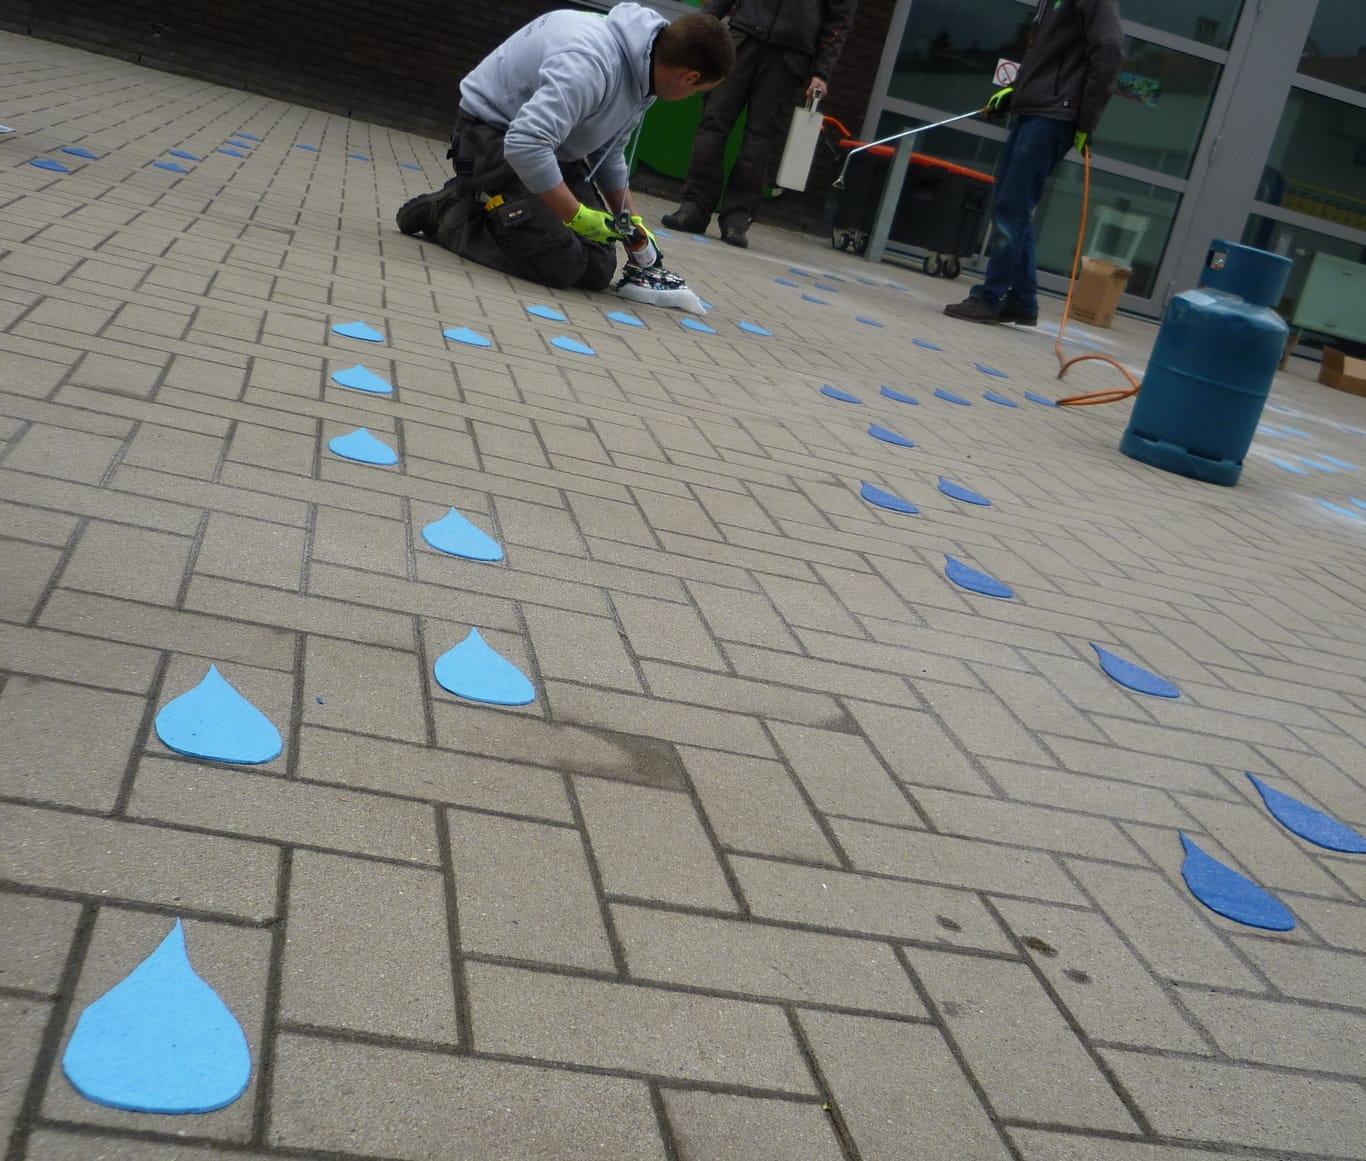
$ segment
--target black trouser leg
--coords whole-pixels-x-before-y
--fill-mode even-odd
[[[700,207],[704,214],[711,215],[719,200],[725,180],[724,155],[727,138],[750,97],[751,84],[755,68],[766,46],[746,36],[736,46],[736,65],[722,84],[704,96],[702,118],[695,137],[682,200]]]
[[[757,58],[750,87],[747,120],[740,151],[727,183],[718,213],[723,226],[728,219],[741,225],[753,218],[758,210],[779,143],[784,140],[810,63],[802,54],[765,44]]]

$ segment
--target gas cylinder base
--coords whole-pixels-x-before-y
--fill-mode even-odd
[[[1126,456],[1166,471],[1214,484],[1231,487],[1239,481],[1243,466],[1241,462],[1207,458],[1193,453],[1188,449],[1171,442],[1146,438],[1129,429],[1122,436],[1118,449]]]

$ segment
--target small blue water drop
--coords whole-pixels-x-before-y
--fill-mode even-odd
[[[880,394],[889,399],[903,404],[914,405],[918,405],[918,400],[909,395],[884,385],[880,387]]]
[[[714,309],[714,304],[706,300],[699,297],[698,301],[705,312],[709,312]]]
[[[1311,437],[1308,432],[1294,427],[1284,426],[1284,431],[1297,438],[1307,439]],[[1287,410],[1285,413],[1290,414],[1297,414],[1299,413]]]
[[[198,162],[203,160],[202,156],[194,154],[184,149],[172,149],[168,151],[169,155],[175,157],[191,161]]]
[[[388,466],[398,463],[397,452],[363,427],[352,432],[335,437],[329,441],[328,446],[333,453],[342,458],[371,465]]]
[[[181,174],[187,174],[190,170],[174,162],[170,162],[162,160],[157,160],[152,162],[152,166],[165,170]]]
[[[673,235],[670,231],[660,228],[659,228],[654,231],[657,238],[662,238],[666,240],[672,240]]]
[[[410,162],[399,162],[399,168],[414,171],[422,172],[421,166]]]
[[[423,539],[435,549],[446,554],[473,560],[493,562],[503,559],[503,550],[497,542],[452,507],[445,516],[425,526],[422,531]]]
[[[979,506],[987,507],[991,506],[991,501],[976,492],[941,475],[938,480],[938,488],[941,493],[954,499],[967,503]]]
[[[434,666],[434,675],[441,686],[457,696],[470,700],[500,705],[521,705],[530,703],[535,697],[534,686],[520,670],[486,643],[477,629],[472,628],[466,639],[438,658]]]
[[[1319,458],[1343,470],[1352,471],[1358,471],[1357,465],[1333,456],[1320,453]]]
[[[998,599],[1012,599],[1015,595],[1012,589],[992,576],[971,567],[946,554],[945,575],[955,584],[967,590]]]
[[[235,137],[228,140],[226,144],[232,147],[245,150],[249,152],[253,149],[253,145],[250,141],[239,140]]]
[[[1300,456],[1300,462],[1306,466],[1318,471],[1328,473],[1334,473],[1339,470],[1334,466],[1306,456]]]
[[[456,343],[483,348],[491,347],[491,339],[465,326],[443,329],[444,337]]]
[[[829,293],[840,293],[839,288],[828,283],[814,282],[812,288]]]
[[[340,336],[372,343],[382,343],[384,339],[384,334],[362,321],[349,322],[332,326],[332,331]]]
[[[786,287],[793,288],[797,287],[799,284],[789,279],[779,276],[774,279],[775,283]]]
[[[1010,378],[1007,374],[991,366],[980,363],[974,363],[974,368],[984,374],[995,378],[1006,379]]]
[[[69,174],[71,171],[68,167],[57,161],[47,158],[36,158],[29,161],[29,165],[42,169],[62,174]]]
[[[708,324],[690,316],[685,316],[679,320],[679,325],[683,328],[697,333],[708,334],[717,334],[716,330]]]
[[[863,285],[871,287],[878,287],[882,285],[878,281],[861,276],[856,276],[856,281]]]
[[[938,398],[949,403],[965,407],[971,405],[970,400],[941,388],[936,388],[933,393]]]
[[[1354,496],[1349,498],[1350,502],[1355,506],[1364,510],[1366,510],[1366,500]]]
[[[1018,408],[1019,405],[1013,400],[1003,396],[992,390],[984,392],[983,398],[992,403],[1009,408]]]
[[[119,983],[89,1005],[79,1017],[61,1060],[64,1074],[79,1094],[98,1104],[127,1111],[160,1114],[206,1113],[233,1104],[246,1090],[251,1074],[251,1055],[242,1027],[216,992],[194,971],[187,954],[182,926],[179,919],[157,948]]]
[[[315,153],[319,152],[319,147],[311,144],[296,143],[293,148],[305,151]]]
[[[746,320],[742,320],[737,323],[738,328],[742,331],[749,334],[762,337],[771,337],[773,332],[760,325]]]
[[[1292,474],[1303,476],[1307,476],[1310,472],[1296,464],[1291,462],[1277,457],[1269,457],[1271,462],[1282,469]]]
[[[704,235],[696,234],[690,234],[687,238],[691,241],[700,244],[710,244],[711,240]]]
[[[1245,925],[1275,931],[1288,931],[1295,927],[1295,917],[1280,901],[1260,886],[1210,856],[1183,832],[1179,832],[1185,852],[1181,873],[1188,887],[1198,900],[1217,913]]]
[[[914,505],[895,494],[864,481],[860,491],[861,498],[873,505],[901,514],[912,515],[918,513],[919,509]]]
[[[879,441],[897,446],[908,448],[916,448],[916,443],[894,431],[876,424],[869,424],[868,434]]]
[[[789,267],[787,272],[804,277],[817,277],[813,272],[801,268],[793,267]]]
[[[803,293],[800,300],[819,305],[828,305],[827,301],[818,297],[805,293]]]
[[[248,155],[240,150],[230,148],[226,146],[220,146],[215,149],[215,152],[236,158],[244,158]]]
[[[236,764],[259,764],[271,761],[282,752],[282,739],[276,727],[211,665],[205,677],[193,688],[167,702],[156,715],[154,725],[158,737],[169,749],[189,756]]]
[[[576,354],[591,357],[596,357],[596,353],[592,347],[582,341],[566,336],[556,336],[550,340],[551,345],[559,349]]]
[[[352,160],[367,162],[371,159],[365,154],[357,152],[351,152],[347,154],[349,160]]]
[[[1102,669],[1116,682],[1134,691],[1174,700],[1180,696],[1180,691],[1173,683],[1125,659],[1121,658],[1093,642],[1092,646],[1098,656]]]
[[[621,311],[609,311],[606,316],[609,320],[620,324],[642,329],[645,325],[643,321],[636,316],[627,312]]]
[[[334,372],[330,378],[341,387],[373,394],[386,395],[392,394],[393,386],[385,379],[360,364]]]
[[[567,321],[567,316],[560,310],[554,307],[542,304],[526,305],[526,312],[532,316],[552,321],[561,322]]]
[[[1361,519],[1356,513],[1350,509],[1331,501],[1319,497],[1317,502],[1323,508],[1337,515],[1345,516],[1353,520]]]
[[[1247,776],[1256,788],[1270,813],[1284,826],[1294,834],[1324,849],[1353,854],[1366,854],[1366,838],[1345,823],[1269,785],[1248,772]]]
[[[882,328],[884,324],[872,318],[861,315],[855,315],[855,322],[875,328]]]
[[[238,131],[234,136],[240,137],[253,142],[259,143],[262,139],[262,138],[246,131]]]
[[[942,351],[943,348],[936,344],[927,340],[923,340],[918,338],[912,338],[913,345],[923,349],[935,351]]]
[[[1057,407],[1056,401],[1041,395],[1031,390],[1026,390],[1024,393],[1026,399],[1041,406],[1048,407]]]
[[[99,155],[85,147],[75,146],[60,147],[59,151],[66,154],[89,160],[93,160],[98,159]]]
[[[826,384],[819,389],[819,393],[828,398],[850,404],[861,405],[863,400],[834,386]]]

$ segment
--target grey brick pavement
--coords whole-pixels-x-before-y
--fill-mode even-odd
[[[1212,489],[1148,470],[1116,455],[1124,407],[1065,412],[992,407],[982,390],[1056,392],[1048,335],[947,326],[938,310],[964,288],[835,255],[822,242],[758,228],[750,252],[674,238],[669,258],[717,308],[715,336],[683,332],[675,315],[642,309],[643,330],[611,324],[612,299],[530,288],[397,234],[393,209],[442,175],[438,143],[16,36],[1,34],[0,235],[0,1153],[43,1161],[300,1157],[696,1161],[1167,1161],[1366,1157],[1366,865],[1296,841],[1267,818],[1243,769],[1366,827],[1366,524],[1318,504],[1366,497],[1366,403],[1283,375],[1240,487]],[[60,1051],[79,1010],[148,953],[179,915],[196,965],[243,1021],[255,1065],[249,1093],[221,1113],[177,1119],[116,1112],[81,1101],[60,1074]],[[264,767],[223,769],[169,753],[150,730],[152,713],[212,662],[281,727],[285,753]],[[1277,892],[1301,921],[1284,937],[1242,929],[1195,904],[1180,879],[1178,829]],[[519,711],[474,707],[436,688],[429,667],[473,625],[529,673],[539,697]],[[453,503],[501,539],[506,563],[478,566],[436,555],[414,532]],[[1127,694],[1095,667],[1095,640],[1180,683],[1175,704]],[[366,469],[328,456],[323,440],[362,424],[400,449],[398,468]],[[1016,586],[1010,604],[970,597],[942,576],[948,552]],[[1124,320],[1091,338],[1140,367],[1153,329]],[[774,282],[792,265],[842,279],[821,308]],[[391,399],[340,390],[328,376],[360,361],[396,384]],[[868,478],[922,506],[913,520],[869,508],[855,494]],[[932,490],[939,473],[983,491],[994,507],[970,510]],[[1292,476],[1272,459],[1332,455],[1359,468]],[[333,335],[329,325],[360,318],[386,332],[373,349]],[[183,178],[149,165],[175,146],[204,155]],[[212,152],[238,129],[264,139],[244,160]],[[869,440],[870,418],[915,438],[913,452]],[[558,332],[584,337],[600,354],[583,360],[547,345]],[[489,351],[447,344],[454,324],[492,335]],[[827,381],[865,398],[853,409],[815,393]],[[66,177],[26,166],[37,155],[66,157]],[[919,408],[879,398],[882,382],[920,396]],[[564,309],[565,325],[526,316],[539,301]],[[932,399],[936,386],[971,397],[970,409]],[[102,155],[92,162],[52,152],[79,143]],[[1081,368],[1076,388],[1106,384],[1104,371]],[[741,317],[771,328],[771,340],[741,334]]]

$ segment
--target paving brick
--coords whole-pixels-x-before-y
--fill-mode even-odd
[[[909,1142],[926,1157],[970,1157],[977,1161],[1005,1161],[1009,1154],[937,1028],[850,1015],[804,1011],[798,1019],[843,1117],[865,1161],[893,1161],[906,1156]]]
[[[992,787],[938,721],[928,713],[845,698],[844,704],[865,736],[887,763],[898,780],[915,785],[937,786],[973,793],[989,793]]]
[[[972,840],[857,821],[833,820],[832,829],[857,869],[958,886],[995,894],[1016,895],[1069,903],[1084,901],[1051,856]]]
[[[1190,1149],[1150,1144],[1147,1139],[1124,1140],[1113,1137],[1095,1137],[1043,1130],[1011,1128],[1008,1133],[1022,1153],[1023,1161],[1209,1161],[1211,1154],[1207,1149],[1198,1147]]]
[[[739,674],[747,677],[900,706],[918,707],[920,702],[903,677],[894,672],[883,672],[823,660],[811,659],[744,645],[727,645],[724,651]]]
[[[1114,819],[1126,819],[1170,827],[1190,826],[1190,819],[1176,804],[1170,796],[1161,791],[1128,783],[995,759],[986,759],[983,764],[990,777],[1010,798],[1093,813]]]
[[[688,587],[713,633],[721,639],[748,643],[774,649],[797,650],[797,641],[785,626],[770,602],[764,595],[738,591],[699,581],[690,581]]]
[[[216,512],[211,514],[195,565],[195,571],[248,583],[292,590],[297,590],[301,584],[306,537],[303,529]]]
[[[35,423],[20,439],[5,461],[7,469],[55,477],[90,484],[99,483],[113,463],[122,446],[121,440],[39,423]]]
[[[0,501],[0,535],[57,547],[65,547],[79,523],[75,518],[57,513]]]
[[[1295,945],[1278,941],[1237,939],[1236,944],[1285,995],[1307,1000],[1340,1004],[1366,1010],[1366,959],[1354,956],[1344,956],[1327,949]]]
[[[1158,1133],[1168,1136],[1257,1147],[1277,1152],[1292,1151],[1358,1158],[1366,1156],[1366,1141],[1361,1132],[1361,1095],[1358,1083],[1274,1072],[1237,1063],[1162,1059],[1111,1048],[1103,1055]]]
[[[718,1093],[665,1090],[662,1097],[678,1152],[679,1161],[788,1161],[799,1156],[804,1161],[840,1161],[844,1157],[827,1115],[814,1103],[757,1099]]]
[[[494,501],[503,537],[508,543],[524,545],[551,552],[577,556],[588,556],[587,549],[571,515],[561,508],[499,496]]]
[[[914,950],[908,952],[911,964],[943,1016],[945,1025],[986,1093],[996,1113],[1003,1117],[1125,1131],[1135,1126],[1126,1109],[1027,966],[942,952]],[[1038,1060],[1048,1060],[1048,1069],[1038,1069]]]
[[[1141,865],[1147,862],[1139,849],[1129,842],[1124,832],[1109,820],[982,796],[961,794],[937,789],[920,789],[915,794],[916,802],[937,829],[950,834]]]
[[[318,506],[311,552],[316,559],[355,568],[407,577],[408,531],[402,522],[330,507]]]
[[[579,778],[575,783],[590,843],[601,874],[604,889],[607,893],[734,912],[737,906],[690,797],[647,788]]]
[[[458,1036],[443,878],[436,872],[301,850],[295,854],[290,881],[280,1011],[283,1019],[309,1025],[441,1043],[456,1043]]]
[[[437,557],[434,552],[419,551],[416,560],[416,579],[427,584],[460,591],[464,601],[469,593],[489,594],[505,601],[515,601],[606,616],[609,610],[605,596],[592,582],[517,571],[523,566],[525,550],[518,550],[515,568],[491,568],[486,564],[457,561],[449,557]],[[546,554],[546,568],[554,561],[575,564],[574,558]],[[676,584],[657,586],[667,590],[677,588]]]
[[[1138,783],[1160,789],[1203,794],[1212,797],[1235,798],[1223,781],[1209,766],[1052,735],[1045,735],[1043,739],[1068,770]]]
[[[156,654],[148,650],[110,643],[50,630],[0,624],[0,655],[9,671],[136,692],[146,692],[151,685],[157,660]]]
[[[180,537],[93,521],[84,530],[61,577],[62,586],[118,597],[167,605],[174,603],[180,587],[190,550],[189,542]]]
[[[32,1071],[37,1061],[44,1033],[51,1014],[51,1005],[37,1000],[0,995],[0,1057],[6,1061],[6,1067],[0,1074],[0,1128],[7,1140],[25,1100]]]
[[[780,927],[617,905],[611,910],[631,975],[638,979],[771,998],[922,1017],[926,1014],[901,964],[886,944],[840,936],[785,930]]]
[[[776,527],[756,501],[750,496],[701,485],[694,485],[692,489],[708,516],[715,522],[770,532],[776,531]]]
[[[476,1045],[484,1051],[533,1059],[647,1073],[666,1077],[807,1094],[815,1089],[783,1011],[776,1006],[481,964],[468,964],[467,971]]]
[[[611,972],[615,964],[578,830],[456,811],[448,812],[462,951],[544,962]]]
[[[1296,916],[1299,921],[1308,924],[1328,945],[1360,951],[1366,951],[1366,906],[1300,897],[1294,901]]]
[[[554,609],[528,607],[523,611],[541,673],[548,678],[561,678],[636,692],[642,690],[631,659],[615,621]]]
[[[242,1026],[251,1056],[252,1074],[244,1096],[226,1108],[196,1116],[196,1135],[241,1143],[250,1140],[257,1086],[259,1081],[271,939],[270,931],[186,919],[182,925],[186,948],[194,971],[216,991]],[[173,918],[102,905],[81,970],[63,1037],[63,1048],[82,1010],[120,981],[158,946],[174,924]],[[42,1105],[43,1116],[63,1121],[119,1128],[127,1127],[129,1113],[85,1101],[63,1077],[51,1076]],[[172,1134],[183,1132],[184,1118],[169,1115],[138,1114],[140,1124],[150,1131]]]
[[[859,637],[865,636],[862,626],[851,616],[832,592],[825,585],[803,582],[781,577],[759,576],[760,583],[784,619],[790,624],[837,634]]]
[[[0,540],[0,619],[19,622],[27,622],[40,602],[62,558],[62,554],[58,549],[9,540]]]
[[[208,480],[215,474],[224,444],[221,438],[145,423],[139,428],[122,462],[162,472]]]
[[[317,441],[311,436],[277,429],[259,424],[238,423],[226,452],[229,460],[272,470],[303,475],[311,474],[317,450]]]
[[[593,496],[587,496],[568,492],[570,507],[579,526],[586,535],[636,544],[651,548],[658,547],[658,542],[636,506]]]
[[[310,724],[346,729],[401,740],[424,742],[427,738],[424,711],[426,697],[417,657],[413,654],[313,636],[307,643],[305,658],[303,717]]]
[[[1361,1075],[1366,1057],[1366,1013],[1355,1013],[1218,993],[1195,987],[1177,988],[1181,1001],[1211,1034],[1223,1052],[1234,1058],[1279,1067]]]
[[[0,945],[0,987],[42,993],[55,998],[58,993],[80,913],[80,906],[76,903],[4,891],[0,891],[0,930],[6,934]],[[4,1083],[0,1080],[0,1093],[4,1092]]]
[[[774,684],[646,660],[641,662],[641,668],[652,693],[658,698],[694,703],[756,716],[840,730],[849,724],[845,712],[833,698],[825,694],[785,688]]]
[[[817,807],[824,812],[915,826],[921,825],[920,817],[866,742],[858,736],[775,722],[771,728],[778,745]]]
[[[665,1161],[648,1087],[639,1081],[369,1045],[341,1043],[287,1034],[279,1039],[267,1140],[276,1147],[360,1152],[413,1161],[422,1161],[458,1150],[489,1161]],[[385,1084],[372,1083],[375,1076],[387,1077]]]
[[[652,599],[631,594],[616,593],[611,597],[632,649],[638,656],[658,658],[683,665],[720,669],[725,668],[725,662],[699,615],[691,605]]]

